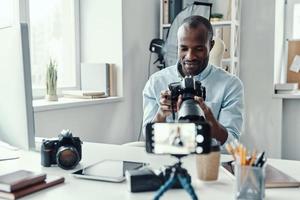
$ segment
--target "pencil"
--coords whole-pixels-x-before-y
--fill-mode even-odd
[[[236,160],[235,151],[232,146],[231,144],[226,144],[226,147],[225,145],[227,152],[228,150],[228,154],[229,153],[233,156],[234,160]]]
[[[249,166],[252,166],[254,163],[256,159],[256,150],[254,150],[251,156],[251,160],[250,161]]]

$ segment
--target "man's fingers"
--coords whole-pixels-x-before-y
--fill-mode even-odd
[[[182,103],[182,95],[179,95],[177,103],[177,109],[178,111]]]
[[[194,96],[194,100],[198,102],[201,108],[201,104],[202,106],[204,104],[203,99],[203,98],[196,96]]]
[[[171,106],[165,105],[161,105],[160,107],[162,111],[171,111],[171,109],[172,111]]]
[[[171,94],[172,93],[168,90],[163,90],[163,92],[162,90],[160,94],[161,98],[168,98]]]
[[[171,114],[172,113],[171,100],[171,94],[170,90],[163,90],[165,91],[161,91],[160,96],[160,110],[159,108],[160,112],[160,115],[164,117],[162,118],[165,118]],[[174,109],[175,111],[176,113],[176,105]]]
[[[194,96],[194,98],[197,102],[201,103],[199,102],[203,103],[204,102],[203,98],[198,96]]]
[[[170,91],[168,90],[163,90],[165,91],[161,91],[160,96],[160,104],[163,105],[171,105],[170,95]]]
[[[195,96],[194,99],[196,101],[200,104],[199,105],[205,114],[206,113],[209,111],[209,108],[205,103],[202,97]]]
[[[165,99],[167,98],[164,98],[160,99],[160,104],[163,105],[171,105],[171,100]]]

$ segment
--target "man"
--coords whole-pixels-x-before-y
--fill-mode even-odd
[[[206,89],[206,98],[205,102],[201,97],[195,97],[195,101],[197,101],[204,113],[206,119],[211,125],[212,129],[212,137],[215,138],[223,144],[239,138],[241,132],[243,120],[244,95],[243,86],[240,80],[236,77],[215,66],[208,63],[209,59],[209,53],[214,44],[212,27],[210,23],[207,19],[200,16],[191,16],[184,20],[178,31],[178,54],[179,60],[177,64],[166,68],[152,75],[146,84],[143,93],[143,105],[144,111],[143,126],[150,122],[172,122],[171,111],[170,92],[167,88],[169,83],[178,82],[184,77],[188,75],[193,75],[194,79],[200,81]],[[178,97],[177,107],[181,105],[182,98]]]

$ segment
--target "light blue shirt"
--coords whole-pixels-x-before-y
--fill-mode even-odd
[[[243,123],[244,97],[244,92],[243,85],[239,78],[228,73],[222,69],[210,64],[198,75],[193,77],[200,82],[206,89],[206,98],[205,103],[211,110],[214,116],[228,131],[228,136],[227,140],[224,144],[240,137]],[[143,131],[147,123],[152,122],[159,108],[160,92],[168,89],[168,84],[181,81],[183,77],[179,72],[176,65],[166,68],[153,74],[149,79],[146,84],[143,91],[143,108],[144,112],[143,119]],[[167,117],[167,123],[172,121],[172,115]]]

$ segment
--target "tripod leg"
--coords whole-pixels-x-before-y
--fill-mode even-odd
[[[177,175],[179,181],[182,187],[189,193],[193,200],[198,200],[198,198],[192,186],[188,181],[187,178],[184,177],[180,175]]]
[[[156,193],[154,199],[155,200],[159,200],[160,197],[169,189],[173,186],[176,180],[176,176],[174,175],[173,175],[167,180],[169,181],[164,182],[166,183],[162,185]]]

